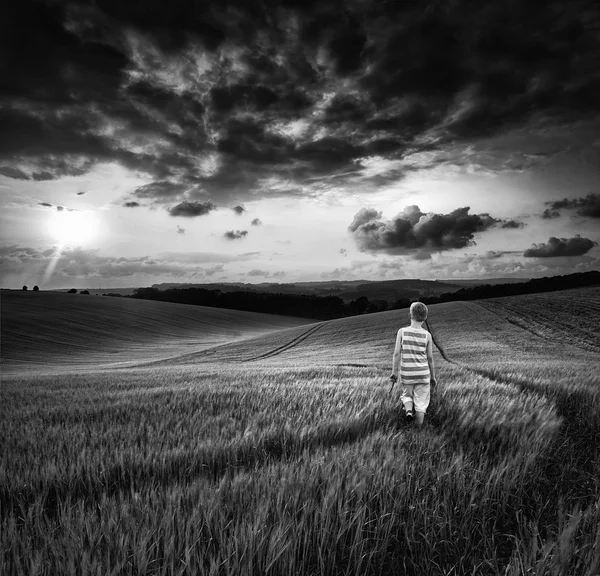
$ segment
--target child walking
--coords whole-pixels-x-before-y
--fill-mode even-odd
[[[428,312],[426,305],[420,302],[414,302],[410,308],[410,326],[398,330],[395,348],[393,355],[392,382],[396,382],[399,374],[402,387],[401,398],[408,419],[412,421],[414,417],[418,426],[422,426],[425,414],[430,401],[430,389],[436,386],[436,380],[434,374],[433,347],[431,334],[421,326],[427,318]]]

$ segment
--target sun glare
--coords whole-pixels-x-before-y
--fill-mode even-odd
[[[54,213],[49,225],[49,230],[54,240],[60,245],[84,245],[95,239],[98,233],[98,226],[96,218],[92,213],[84,211],[72,211],[64,210]]]

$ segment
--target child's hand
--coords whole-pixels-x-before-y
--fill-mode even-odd
[[[393,374],[390,377],[390,381],[394,383],[396,383],[398,378],[397,379],[397,375]]]
[[[430,379],[430,383],[432,388],[435,388],[437,386],[437,382],[436,378],[432,376]]]

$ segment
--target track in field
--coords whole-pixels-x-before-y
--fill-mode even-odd
[[[321,322],[287,343],[267,352],[244,360],[244,362],[248,362],[273,357],[293,348],[321,329],[327,322]]]

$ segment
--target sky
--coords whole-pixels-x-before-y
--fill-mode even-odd
[[[129,2],[114,0],[30,0],[1,4],[0,19],[0,285],[4,288],[39,285],[40,289],[134,287],[166,282],[296,282],[300,281],[539,277],[600,270],[600,5],[589,0],[535,2],[482,0],[476,3],[459,0],[396,2],[389,0],[184,0]]]

